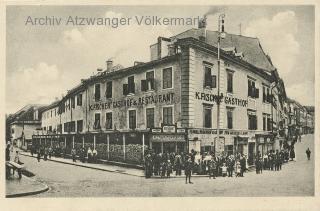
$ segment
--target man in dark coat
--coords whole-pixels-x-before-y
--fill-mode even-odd
[[[241,156],[240,161],[241,171],[240,176],[243,177],[244,177],[243,174],[246,168],[246,160],[244,156]]]
[[[310,159],[311,152],[309,148],[306,150],[307,158],[309,161]]]
[[[190,157],[188,157],[190,156],[186,157],[185,166],[184,164],[185,168],[186,183],[187,185],[188,181],[189,179],[189,183],[192,184],[191,179],[191,177],[193,165]]]

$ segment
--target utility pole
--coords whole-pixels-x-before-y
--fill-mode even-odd
[[[220,42],[222,37],[222,40],[225,36],[224,29],[224,20],[225,14],[220,14],[218,20],[218,56],[217,54],[218,58],[218,67],[217,86],[217,124],[217,137],[214,147],[215,145],[215,150],[216,152],[216,147],[217,141],[220,141],[220,124],[219,126],[220,118],[220,100],[221,102],[220,95]]]

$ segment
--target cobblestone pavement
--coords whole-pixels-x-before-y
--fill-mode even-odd
[[[96,170],[53,162],[45,161],[37,162],[36,158],[32,158],[23,156],[22,158],[26,165],[27,169],[36,174],[35,179],[38,181],[44,182],[50,187],[49,191],[30,197],[85,197],[94,196],[96,197],[109,196],[119,197],[124,196],[134,197],[143,196],[149,197],[168,196],[310,196],[314,195],[314,135],[307,135],[302,137],[302,142],[296,144],[296,152],[297,160],[289,163],[283,166],[282,171],[265,171],[260,175],[256,175],[254,171],[245,174],[244,178],[219,178],[210,180],[206,177],[196,177],[192,178],[193,184],[185,184],[184,178],[158,179],[148,179],[132,176]],[[310,161],[307,160],[305,152],[308,146],[312,152]]]

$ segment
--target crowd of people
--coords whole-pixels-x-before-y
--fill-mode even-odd
[[[147,150],[145,154],[145,177],[149,178],[153,176],[159,176],[162,178],[170,178],[171,174],[175,173],[176,176],[181,176],[184,169],[187,183],[192,183],[190,180],[192,174],[203,175],[208,175],[210,179],[214,179],[219,176],[224,177],[243,177],[244,173],[247,169],[247,157],[241,153],[231,154],[223,154],[215,156],[215,154],[211,152],[206,152],[200,153],[193,150],[189,153],[176,153],[174,152],[156,153],[152,150]],[[254,157],[254,163],[256,167],[256,173],[259,174],[264,170],[278,171],[282,169],[282,164],[295,158],[294,144],[289,148],[278,150],[270,150],[262,155],[259,150]]]

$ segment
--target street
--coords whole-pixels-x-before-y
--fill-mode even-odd
[[[28,170],[32,172],[36,175],[34,179],[45,183],[50,187],[49,191],[29,197],[120,197],[124,196],[133,197],[157,197],[174,196],[178,197],[189,196],[226,196],[230,197],[235,196],[314,196],[314,135],[306,135],[302,137],[302,142],[295,145],[296,154],[297,160],[288,163],[282,166],[282,171],[263,171],[263,174],[257,174],[253,171],[246,173],[243,178],[236,177],[230,178],[227,177],[223,178],[219,177],[211,180],[207,177],[192,177],[193,184],[185,184],[184,178],[159,179],[153,178],[149,179],[133,176],[96,170],[49,161],[45,161],[37,162],[36,158],[21,156],[21,158]],[[311,160],[308,162],[305,151],[309,147],[311,151]]]

